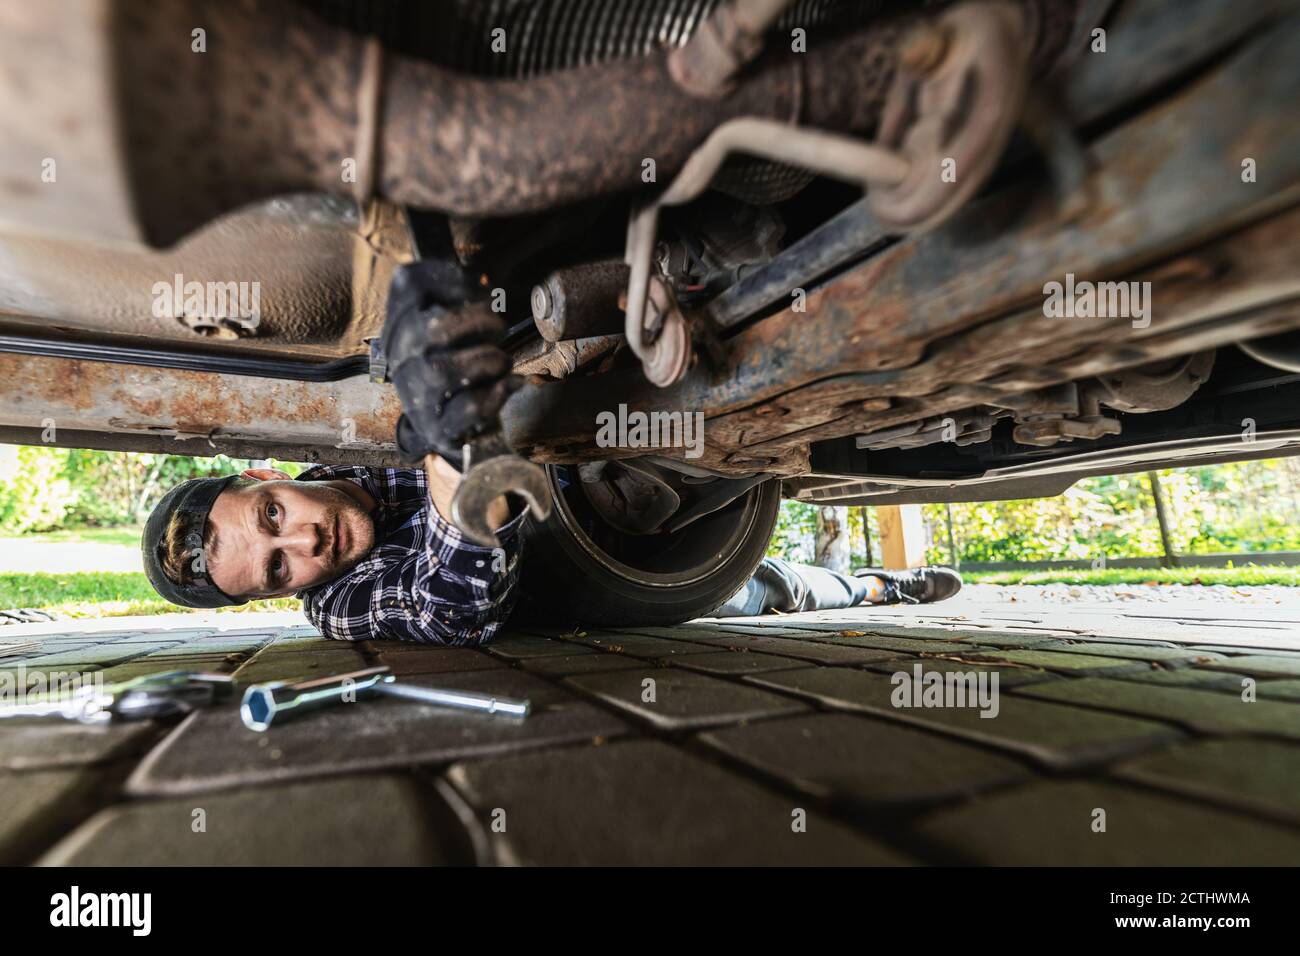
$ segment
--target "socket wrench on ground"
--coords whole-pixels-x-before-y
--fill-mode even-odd
[[[264,732],[272,725],[292,716],[329,706],[385,695],[441,706],[520,718],[527,716],[531,709],[529,701],[504,698],[464,691],[432,688],[398,683],[387,667],[381,666],[348,673],[317,678],[295,683],[273,682],[251,685],[245,691],[240,710],[241,721],[251,730]]]

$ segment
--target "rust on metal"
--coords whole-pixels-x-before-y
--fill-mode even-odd
[[[933,23],[926,22],[916,28],[905,42],[877,136],[881,145],[895,149],[911,163],[905,181],[873,187],[867,197],[881,224],[899,231],[932,228],[970,199],[991,176],[1020,117],[1029,79],[1032,52],[1022,9],[1001,0],[957,5]]]
[[[620,296],[627,288],[629,269],[621,260],[607,260],[567,267],[553,272],[533,289],[530,303],[534,320],[540,334],[548,343],[618,333],[624,324],[619,305]]]
[[[1027,208],[1023,191],[1005,191],[969,206],[941,230],[900,243],[808,295],[805,312],[786,311],[755,323],[726,340],[723,361],[714,367],[694,366],[679,385],[660,391],[621,371],[589,383],[577,379],[527,390],[514,408],[511,439],[554,461],[607,457],[591,443],[587,410],[615,400],[641,411],[701,410],[706,416],[706,465],[736,474],[735,455],[782,457],[815,441],[887,429],[927,416],[981,406],[994,399],[1283,330],[1295,322],[1294,303],[1300,284],[1294,263],[1300,252],[1300,130],[1290,121],[1288,106],[1300,98],[1300,76],[1287,66],[1300,56],[1300,33],[1284,29],[1235,54],[1199,83],[1092,145],[1091,186],[1099,201],[1064,229],[1052,196],[1041,192]],[[1043,314],[1044,280],[1071,273],[1098,279],[1122,278],[1152,282],[1154,322],[1138,329],[1126,318],[1066,322]],[[1257,159],[1260,181],[1233,189],[1223,185],[1243,155]],[[756,409],[777,400],[793,414],[767,417]],[[890,399],[888,410],[863,410],[863,401]],[[1166,150],[1150,150],[1151,141],[1174,145]]]
[[[27,76],[40,99],[12,78],[0,83],[0,151],[24,160],[59,153],[71,167],[95,171],[93,198],[72,190],[39,190],[15,212],[25,224],[168,245],[221,214],[266,198],[308,190],[351,197],[359,122],[358,93],[367,60],[365,37],[328,24],[301,6],[240,0],[181,0],[156,6],[104,0],[50,0],[47,14],[12,15],[0,37],[8,77]],[[908,21],[906,4],[891,4],[883,16],[862,30],[817,45],[806,53],[775,50],[752,63],[726,97],[703,101],[681,90],[670,76],[667,50],[513,81],[466,76],[418,59],[386,54],[376,143],[377,191],[392,201],[461,216],[508,215],[550,208],[582,198],[645,188],[643,160],[654,158],[658,182],[676,170],[713,129],[730,119],[754,115],[833,130],[869,133],[876,128]],[[1046,22],[1038,7],[1073,8],[1073,2],[1015,0],[1035,23]],[[201,56],[179,41],[201,22],[212,41]],[[85,55],[69,57],[41,38],[59,34],[71,23],[72,48]],[[1060,41],[1060,35],[1042,34],[1034,49]],[[77,131],[52,143],[50,129]]]
[[[392,457],[395,424],[399,411],[394,391],[360,376],[324,385],[201,372],[151,368],[67,359],[0,354],[0,407],[6,408],[5,424],[21,428],[53,428],[56,442],[59,432],[105,431],[151,439],[144,447],[153,450],[153,438],[208,438],[212,452],[233,447],[255,452],[258,446],[302,445],[364,451],[383,459]]]

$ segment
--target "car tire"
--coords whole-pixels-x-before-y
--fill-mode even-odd
[[[594,515],[581,513],[575,472],[565,466],[546,466],[553,496],[552,515],[544,522],[526,521],[519,595],[510,623],[568,627],[577,625],[600,626],[673,625],[702,616],[722,605],[743,586],[765,555],[776,523],[780,504],[780,482],[772,479],[750,489],[728,506],[673,533],[633,537],[614,530]]]

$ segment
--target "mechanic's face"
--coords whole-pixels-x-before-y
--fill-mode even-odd
[[[374,544],[374,526],[368,512],[375,504],[363,490],[349,482],[296,482],[283,472],[267,469],[249,469],[243,476],[259,479],[255,486],[229,488],[220,494],[209,512],[208,521],[214,525],[215,538],[211,552],[206,556],[209,575],[215,585],[230,596],[254,599],[287,595],[329,581],[353,568]]]

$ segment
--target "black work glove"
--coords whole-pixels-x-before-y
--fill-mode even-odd
[[[405,461],[416,463],[433,451],[460,469],[463,445],[475,436],[498,429],[500,411],[507,398],[522,385],[522,378],[511,374],[511,360],[497,344],[505,332],[505,324],[456,264],[440,260],[423,260],[400,268],[391,283],[380,347],[404,412],[397,425],[397,444]]]

